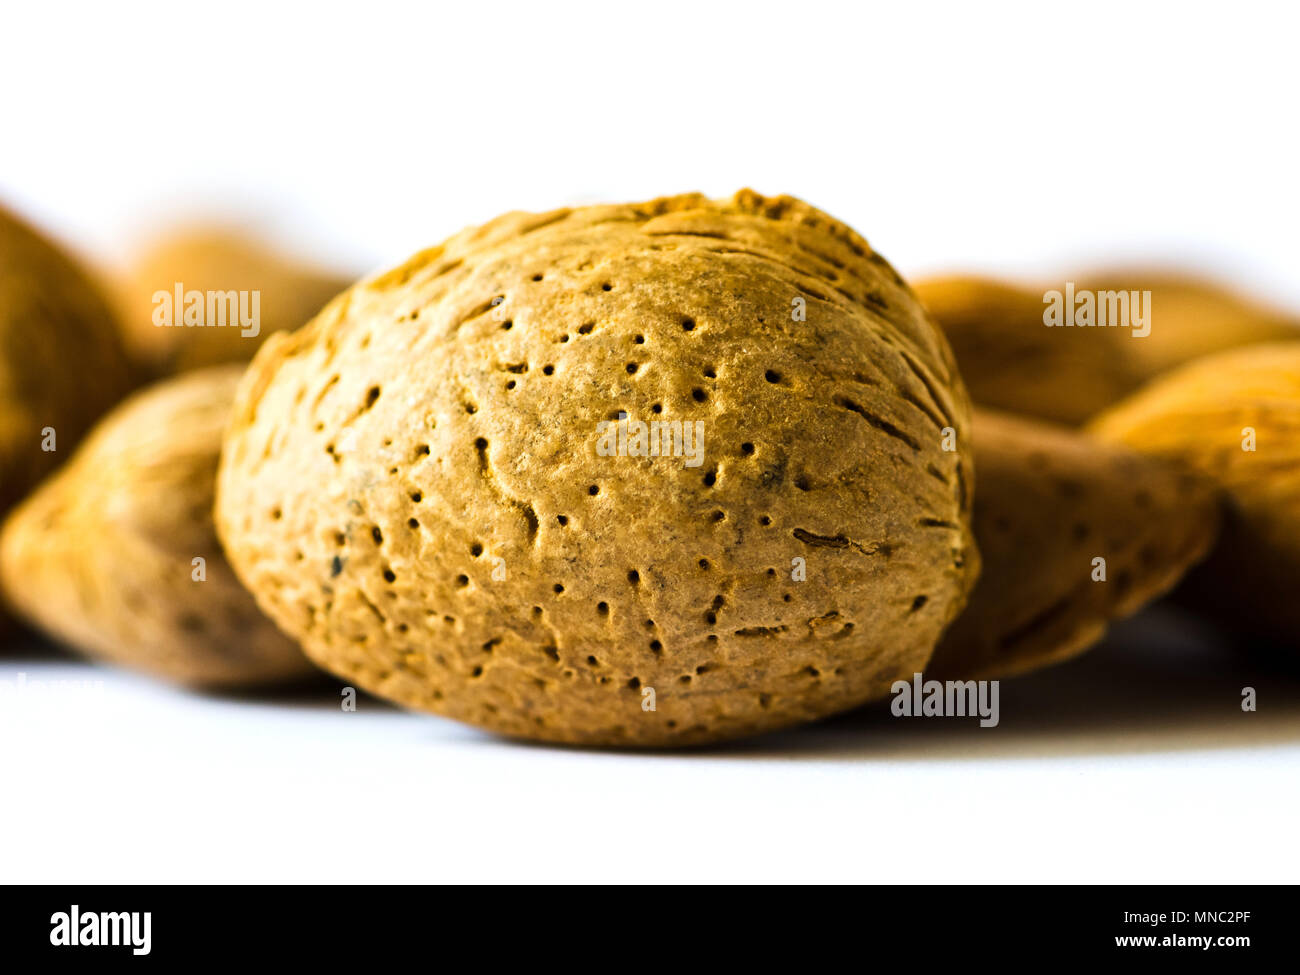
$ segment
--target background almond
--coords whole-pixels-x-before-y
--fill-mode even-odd
[[[250,360],[269,333],[302,326],[334,296],[351,284],[351,278],[291,257],[246,230],[214,224],[181,225],[159,236],[136,256],[127,272],[118,279],[115,295],[132,353],[157,377],[206,366]],[[241,328],[208,324],[200,327],[154,325],[155,297],[160,291],[170,296],[179,284],[185,292],[257,292],[260,317],[256,334],[242,334]],[[173,307],[174,320],[181,321],[181,311]]]
[[[115,320],[93,283],[67,254],[13,214],[0,207],[0,517],[69,453],[93,422],[129,390],[134,380]],[[13,625],[0,608],[0,637]]]
[[[974,426],[975,457],[981,480],[974,507],[974,529],[984,568],[967,607],[945,635],[926,671],[931,677],[961,679],[1010,677],[1075,656],[1101,639],[1109,622],[1129,615],[1169,589],[1207,552],[1217,533],[1220,503],[1216,492],[1200,479],[1122,447],[1103,443],[1075,431],[988,410],[976,410]],[[1097,558],[1104,559],[1104,580],[1098,578]]]
[[[1300,642],[1300,600],[1295,599],[1296,581],[1300,576],[1300,342],[1242,348],[1212,356],[1187,365],[1159,379],[1096,419],[1091,428],[1098,436],[1183,465],[1204,475],[1222,488],[1231,500],[1222,538],[1206,565],[1189,580],[1198,606],[1218,612],[1236,631],[1253,633],[1295,648]]]
[[[220,441],[241,369],[226,367],[201,371],[138,392],[101,422],[75,456],[9,517],[0,536],[0,575],[17,610],[29,621],[66,644],[85,653],[186,684],[209,687],[248,686],[300,678],[315,671],[307,660],[259,611],[233,575],[218,546],[210,513]]]
[[[1065,280],[1032,285],[972,276],[946,276],[917,281],[916,292],[949,338],[975,403],[1074,425],[1083,423],[1152,378],[1177,365],[1216,351],[1258,343],[1300,338],[1300,318],[1257,301],[1211,279],[1166,269],[1118,268],[1083,274],[1073,281],[1075,293],[1150,292],[1150,331],[1139,338],[1131,327],[1046,327],[1044,294],[1065,289]]]

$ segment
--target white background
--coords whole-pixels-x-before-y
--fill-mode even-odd
[[[399,5],[368,3],[271,9],[269,3],[138,7],[5,6],[0,31],[0,196],[106,269],[122,264],[134,242],[180,215],[205,213],[253,222],[285,246],[352,272],[378,268],[502,210],[637,199],[678,191],[795,193],[854,225],[907,276],[945,268],[1055,274],[1120,258],[1186,261],[1300,307],[1296,25],[1287,7],[1090,4],[1066,7],[855,3]],[[730,749],[682,755],[636,756],[521,746],[363,698],[358,714],[342,714],[332,688],[300,698],[208,699],[26,650],[0,663],[0,680],[68,677],[106,682],[96,694],[15,692],[0,699],[0,881],[482,880],[1295,881],[1300,707],[1298,682],[1221,655],[1192,652],[1202,635],[1141,625],[1086,659],[1003,688],[1003,726],[990,732],[946,722],[902,723],[877,710]],[[1261,712],[1244,717],[1236,702],[1244,683],[1261,687]]]

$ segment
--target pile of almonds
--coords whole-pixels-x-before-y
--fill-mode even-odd
[[[0,210],[0,548],[1,634],[22,620],[83,653],[191,686],[235,690],[302,680],[325,671],[384,698],[519,738],[603,746],[681,746],[746,736],[809,721],[879,699],[916,673],[956,681],[1012,677],[1083,653],[1116,621],[1172,590],[1247,638],[1300,646],[1300,610],[1287,591],[1300,568],[1300,320],[1199,277],[1141,268],[1104,268],[1060,282],[1016,283],[961,276],[907,282],[854,230],[800,200],[745,191],[717,201],[693,193],[640,203],[506,214],[353,284],[229,230],[191,227],[157,243],[104,292],[66,253],[13,215]]]

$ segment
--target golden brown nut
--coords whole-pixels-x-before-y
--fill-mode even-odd
[[[1085,275],[1073,283],[1075,295],[1150,291],[1150,300],[1140,299],[1150,331],[1142,337],[1135,335],[1145,327],[1046,327],[1044,295],[1053,290],[1066,294],[1064,281],[1033,286],[969,276],[936,277],[916,283],[917,294],[951,341],[961,372],[976,403],[1070,424],[1080,424],[1167,369],[1217,350],[1300,336],[1300,319],[1261,305],[1213,281],[1170,271],[1119,268]]]
[[[1071,658],[1100,640],[1111,620],[1123,618],[1171,588],[1207,551],[1217,533],[1219,510],[1217,493],[1196,477],[1122,447],[1102,443],[1072,430],[989,410],[976,410],[974,424],[975,459],[981,482],[974,503],[974,532],[984,566],[967,608],[945,635],[926,671],[936,679],[992,679],[1009,677]]]
[[[1258,301],[1212,279],[1168,270],[1133,267],[1104,270],[1089,274],[1081,286],[1097,291],[1114,290],[1118,291],[1151,290],[1152,318],[1150,335],[1138,340],[1120,342],[1136,378],[1133,389],[1176,367],[1211,354],[1248,345],[1300,340],[1300,316]]]
[[[0,537],[0,574],[19,614],[53,636],[86,653],[187,684],[215,687],[262,684],[301,677],[315,671],[296,646],[261,615],[226,563],[215,536],[211,512],[220,439],[242,368],[226,367],[194,373],[139,392],[103,420],[72,459],[11,514]]]
[[[975,403],[1065,423],[1079,423],[1119,398],[1135,384],[1116,336],[1097,331],[1047,327],[1043,321],[1043,290],[979,277],[953,276],[918,281],[915,285],[917,295],[951,343],[961,373]],[[1126,336],[1125,342],[1143,341]]]
[[[894,270],[850,229],[802,202],[745,192],[717,203],[695,194],[642,203],[506,216],[453,238],[339,297],[304,331],[270,340],[250,367],[222,454],[217,524],[233,565],[264,607],[321,665],[385,697],[515,736],[604,745],[678,745],[735,737],[819,717],[888,693],[892,681],[920,669],[975,578],[977,558],[969,535],[968,403],[945,344]],[[623,412],[634,422],[703,424],[702,454],[683,441],[675,456],[603,455],[601,437]]]
[[[132,353],[159,376],[211,365],[249,361],[270,332],[302,326],[333,297],[349,285],[352,279],[291,259],[244,232],[218,226],[197,225],[176,230],[157,241],[138,257],[118,288],[118,303]],[[184,313],[191,291],[204,295],[202,325],[184,326]],[[257,312],[255,324],[232,325],[235,320],[251,320]],[[208,292],[216,295],[210,316],[208,312]],[[160,308],[162,320],[181,324],[156,325]],[[176,300],[178,284],[183,298]]]
[[[43,475],[59,463],[96,419],[129,390],[132,379],[115,321],[90,280],[64,253],[8,212],[0,208],[0,513],[13,504]],[[54,430],[53,450],[42,448],[49,445],[45,428]]]
[[[16,217],[0,207],[0,517],[63,458],[67,457],[91,424],[130,389],[132,378],[115,320],[92,283],[67,255]],[[10,628],[0,610],[0,633]]]
[[[1191,579],[1198,605],[1224,616],[1238,629],[1294,646],[1300,643],[1300,600],[1296,600],[1296,580],[1300,578],[1300,342],[1256,346],[1222,353],[1191,363],[1157,380],[1100,417],[1090,427],[1098,436],[1183,464],[1208,477],[1227,493],[1231,503],[1221,540],[1208,561]]]

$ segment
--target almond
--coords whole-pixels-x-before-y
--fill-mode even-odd
[[[1230,502],[1222,538],[1206,564],[1190,581],[1197,605],[1230,620],[1233,628],[1293,647],[1300,641],[1300,601],[1295,600],[1295,580],[1300,577],[1300,341],[1249,347],[1209,356],[1163,376],[1095,420],[1090,428],[1100,437],[1185,466],[1211,480],[1227,494]]]
[[[158,377],[205,366],[249,361],[269,333],[303,326],[327,301],[350,285],[352,279],[289,256],[248,232],[218,225],[196,224],[176,228],[156,239],[139,254],[118,284],[116,297],[133,354]]]
[[[249,368],[223,452],[217,506],[218,528],[236,570],[266,610],[325,668],[391,700],[518,737],[602,745],[680,745],[737,737],[816,718],[887,694],[893,681],[920,668],[964,600],[978,568],[969,530],[968,400],[945,343],[894,270],[851,229],[801,201],[745,191],[721,202],[690,194],[638,204],[507,215],[428,250],[341,295],[303,331],[271,338]]]
[[[115,320],[93,283],[67,254],[15,216],[0,208],[0,518],[69,453],[95,420],[131,389],[133,378]],[[0,611],[0,631],[7,629],[4,613]]]
[[[1046,282],[1039,286],[972,276],[937,277],[917,282],[916,291],[950,341],[975,403],[1073,425],[1081,424],[1169,368],[1213,352],[1250,344],[1300,338],[1300,318],[1265,305],[1211,279],[1183,273],[1137,267],[1091,272],[1067,283],[1069,291],[1080,302],[1087,293],[1095,302],[1122,312],[1136,294],[1148,321],[1139,327],[1139,316],[1129,313],[1130,327],[1046,327],[1047,294],[1056,290],[1065,298],[1067,281]],[[1110,295],[1129,296],[1112,306]]]
[[[30,622],[79,651],[182,683],[207,687],[253,686],[304,677],[315,670],[301,652],[258,611],[251,596],[238,583],[218,547],[211,514],[221,434],[229,416],[240,367],[199,371],[150,388],[128,399],[100,423],[72,459],[11,514],[0,537],[0,575],[18,611]]]
[[[993,679],[1013,676],[1078,655],[1101,639],[1109,622],[1129,615],[1168,590],[1206,553],[1216,536],[1219,511],[1217,493],[1198,478],[1123,447],[1103,443],[1070,429],[980,408],[975,414],[973,446],[981,483],[974,502],[974,530],[984,566],[967,608],[945,635],[926,671],[939,679]]]

